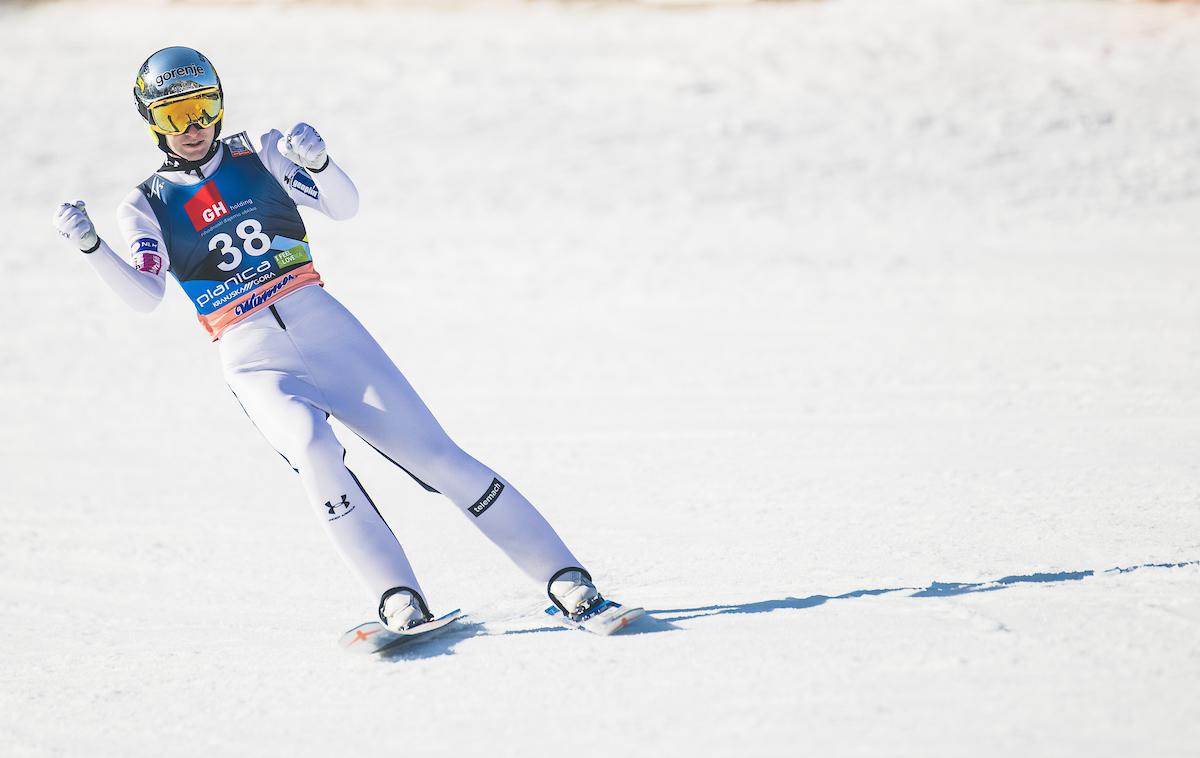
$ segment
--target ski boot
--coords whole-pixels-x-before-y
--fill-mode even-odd
[[[607,636],[623,628],[644,614],[643,608],[627,608],[602,596],[593,584],[590,574],[584,569],[577,567],[567,567],[555,573],[548,583],[547,592],[554,605],[546,609],[546,613],[560,621],[565,626]]]

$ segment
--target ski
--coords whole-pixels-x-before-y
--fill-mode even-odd
[[[625,628],[631,623],[645,614],[644,608],[627,608],[613,601],[606,600],[599,605],[578,621],[573,620],[567,616],[556,606],[551,606],[545,609],[545,613],[567,628],[576,629],[604,636],[609,636]]]
[[[389,629],[377,621],[366,622],[345,632],[339,640],[339,645],[344,649],[353,653],[367,655],[388,652],[429,639],[442,631],[463,615],[460,609],[456,609],[440,617],[419,625],[407,631],[397,632]]]

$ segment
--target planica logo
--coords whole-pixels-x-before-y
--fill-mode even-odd
[[[208,289],[196,298],[196,305],[205,306],[215,298],[219,300],[228,293],[233,293],[229,299],[245,292],[245,287],[239,286],[260,278],[264,281],[274,276],[260,276],[271,272],[271,261],[263,260],[256,265],[249,267],[213,287]]]

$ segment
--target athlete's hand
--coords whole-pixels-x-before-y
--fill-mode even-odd
[[[54,217],[54,223],[60,235],[75,245],[84,253],[94,252],[99,246],[99,239],[94,226],[88,215],[83,200],[72,203],[63,203],[57,210]]]
[[[293,162],[311,171],[319,172],[327,166],[328,160],[325,141],[313,127],[302,122],[297,124],[288,131],[278,143],[278,148],[283,155]]]

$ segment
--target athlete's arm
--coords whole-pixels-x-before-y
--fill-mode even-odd
[[[335,220],[344,220],[352,217],[357,213],[359,202],[357,189],[350,178],[328,155],[323,139],[310,127],[304,124],[297,124],[288,134],[290,141],[281,132],[273,129],[262,136],[259,158],[296,204],[316,209]]]
[[[143,312],[153,311],[163,298],[165,287],[165,277],[153,269],[139,269],[127,263],[105,243],[101,242],[99,249],[89,255],[88,259],[101,277],[131,308]]]
[[[55,224],[61,235],[85,253],[89,262],[105,282],[129,305],[136,310],[146,312],[153,310],[162,299],[165,286],[163,258],[139,254],[134,256],[134,265],[127,264],[104,240],[99,238],[82,202],[60,205],[55,217]],[[121,226],[125,226],[123,215],[128,199],[121,206]]]

